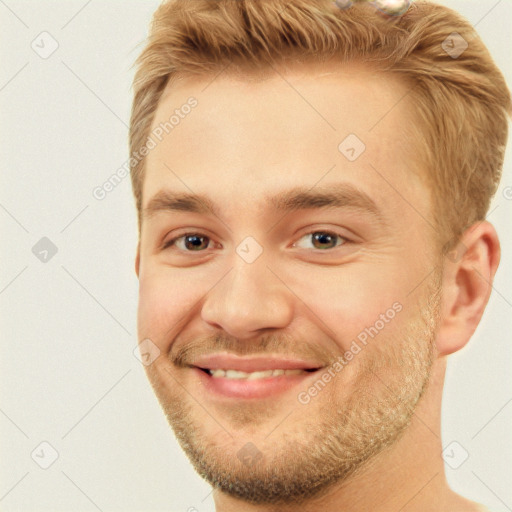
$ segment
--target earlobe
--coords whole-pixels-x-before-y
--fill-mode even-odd
[[[135,272],[137,276],[137,278],[139,277],[140,259],[140,243],[139,241],[136,252],[135,265]]]
[[[458,246],[444,258],[443,288],[440,325],[437,338],[437,346],[439,355],[448,355],[461,349],[466,345],[479,324],[490,296],[493,280],[500,261],[500,246],[497,234],[493,226],[486,221],[476,223],[465,231],[460,240]]]

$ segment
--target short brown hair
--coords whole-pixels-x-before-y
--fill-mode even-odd
[[[146,142],[160,97],[169,79],[176,75],[216,74],[228,66],[239,71],[268,69],[270,64],[296,57],[319,60],[334,57],[341,63],[353,61],[367,62],[387,72],[399,74],[410,88],[409,96],[418,118],[417,134],[424,143],[420,146],[433,201],[434,220],[442,242],[453,241],[470,225],[484,218],[500,181],[508,132],[508,116],[512,113],[511,96],[503,77],[483,43],[469,23],[454,11],[426,0],[414,2],[404,15],[386,19],[373,5],[356,1],[352,7],[341,10],[333,0],[169,0],[163,2],[154,14],[147,44],[137,60],[129,138],[131,155],[137,152]],[[131,158],[131,177],[138,213],[140,234],[144,161]],[[444,43],[454,32],[469,45],[460,56],[451,55]]]

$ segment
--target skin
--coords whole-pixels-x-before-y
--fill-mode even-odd
[[[434,241],[430,194],[413,141],[406,129],[414,119],[405,84],[395,78],[355,64],[341,66],[329,63],[281,66],[261,80],[226,72],[213,76],[186,77],[167,88],[159,104],[153,126],[168,119],[170,114],[194,95],[199,105],[148,154],[143,189],[143,209],[160,189],[205,195],[218,207],[218,215],[163,210],[143,219],[135,270],[140,281],[138,339],[150,338],[162,354],[145,370],[172,428],[195,467],[214,486],[221,477],[254,490],[269,469],[275,481],[299,482],[304,471],[317,479],[339,461],[337,478],[308,498],[305,479],[288,502],[262,487],[258,496],[240,486],[233,493],[219,485],[213,494],[217,511],[341,511],[473,511],[486,509],[452,492],[445,479],[440,430],[440,410],[447,355],[464,347],[478,325],[488,300],[500,255],[498,238],[492,225],[485,221],[470,227],[461,238],[464,250],[455,258],[443,258]],[[269,399],[252,401],[220,400],[207,392],[190,369],[175,365],[175,354],[187,348],[215,351],[229,348],[240,354],[324,355],[326,362],[345,353],[356,336],[398,301],[402,311],[307,405],[297,402],[297,389]],[[346,182],[369,195],[381,211],[383,222],[368,214],[349,208],[311,209],[284,213],[275,211],[265,197],[301,185],[313,191]],[[205,252],[189,251],[182,245],[162,248],[163,242],[186,233],[208,235]],[[365,142],[366,150],[350,163],[337,147],[352,132]],[[338,233],[351,241],[333,248],[315,248],[310,233],[317,231]],[[264,249],[258,259],[249,264],[236,253],[236,247],[249,235]],[[257,464],[249,468],[238,461],[237,454],[250,441],[263,456]],[[348,410],[352,419],[340,426]],[[380,440],[370,447],[376,431]]]

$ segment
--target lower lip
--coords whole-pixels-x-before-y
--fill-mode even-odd
[[[193,367],[193,370],[198,376],[201,382],[208,391],[221,396],[233,398],[252,399],[272,397],[291,389],[306,381],[308,379],[316,375],[318,371],[292,375],[284,375],[253,380],[241,379],[230,379],[222,377],[213,377],[202,370]]]

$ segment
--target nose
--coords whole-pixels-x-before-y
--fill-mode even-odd
[[[282,329],[288,326],[292,320],[293,314],[293,295],[281,280],[266,266],[265,259],[261,257],[253,263],[248,263],[237,257],[231,270],[225,278],[212,288],[205,298],[201,313],[202,319],[210,325],[240,339],[251,338],[258,334],[260,330],[271,329]]]

